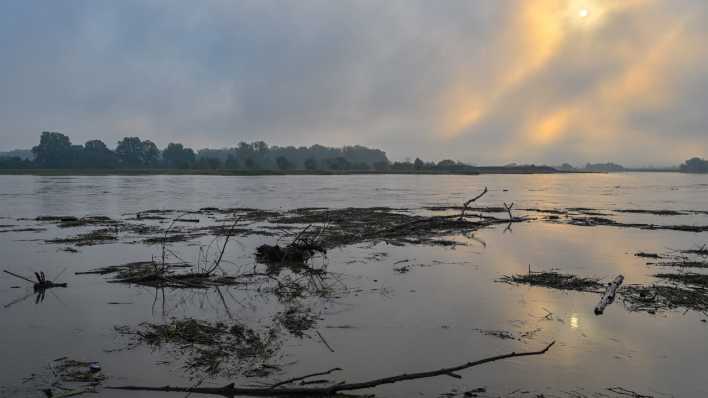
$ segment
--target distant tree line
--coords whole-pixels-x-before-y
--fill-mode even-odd
[[[708,173],[708,161],[701,158],[695,157],[688,160],[681,165],[680,166],[680,171],[690,173]]]
[[[26,151],[13,151],[0,156],[0,169],[26,169],[30,168],[49,169],[138,169],[163,168],[167,169],[250,170],[386,170],[390,165],[384,151],[360,146],[348,146],[341,148],[332,148],[319,145],[295,147],[268,146],[265,142],[260,141],[252,143],[241,142],[235,148],[194,150],[179,143],[170,143],[161,151],[154,142],[136,137],[126,137],[118,141],[114,149],[110,149],[105,143],[99,140],[91,140],[82,145],[73,144],[68,136],[58,132],[43,132],[38,145],[32,148],[30,157]]]

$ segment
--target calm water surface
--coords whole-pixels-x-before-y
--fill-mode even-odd
[[[546,355],[495,363],[463,372],[463,380],[443,377],[376,388],[376,396],[407,397],[411,395],[433,397],[452,391],[486,387],[489,396],[530,393],[569,397],[575,391],[590,395],[616,385],[654,396],[708,397],[706,373],[708,327],[705,314],[679,311],[655,314],[628,312],[617,302],[600,318],[592,314],[597,295],[494,283],[503,274],[555,269],[575,274],[610,279],[621,272],[629,283],[651,283],[656,270],[632,254],[638,251],[662,252],[670,248],[686,249],[708,244],[708,234],[601,227],[583,227],[537,222],[514,225],[510,232],[502,226],[478,231],[473,238],[451,237],[467,244],[451,248],[422,246],[356,245],[331,251],[326,260],[330,270],[337,273],[349,292],[326,299],[309,298],[303,303],[320,317],[316,327],[336,352],[331,352],[311,330],[304,337],[282,336],[276,360],[283,370],[272,377],[281,379],[337,367],[345,369],[342,378],[353,381],[450,366],[482,357],[517,350],[535,350],[556,339],[557,345]],[[32,218],[42,215],[105,215],[117,218],[146,209],[198,209],[204,207],[248,207],[283,210],[304,207],[334,208],[384,206],[415,209],[430,205],[459,204],[488,185],[491,192],[478,203],[487,207],[514,201],[515,207],[562,208],[708,210],[708,176],[672,174],[627,174],[599,175],[455,176],[276,176],[261,177],[161,176],[58,177],[0,176],[0,224],[19,224],[18,218]],[[66,269],[59,279],[69,283],[69,288],[50,291],[43,302],[35,304],[25,285],[4,273],[0,277],[0,396],[43,396],[35,390],[38,380],[23,385],[21,380],[44,369],[51,360],[63,356],[100,362],[109,379],[106,384],[185,385],[195,384],[171,352],[141,348],[113,352],[127,343],[115,331],[113,326],[168,321],[172,317],[190,316],[201,319],[236,320],[245,324],[268,326],[284,305],[273,297],[238,288],[222,288],[221,296],[214,292],[163,291],[107,283],[102,276],[75,276],[74,271],[149,259],[160,250],[153,246],[120,243],[83,247],[78,254],[61,251],[62,246],[44,244],[43,240],[67,234],[52,225],[44,232],[10,232],[0,234],[1,268],[26,275],[40,270],[53,277]],[[273,243],[278,237],[249,236],[230,245],[227,256],[233,269],[253,265],[253,249],[261,243]],[[708,225],[707,215],[660,216],[628,214],[616,218],[623,221],[668,224]],[[486,335],[478,330],[504,330],[529,336],[518,341]],[[193,242],[175,246],[186,258],[195,258],[199,247]],[[395,272],[400,263],[413,265],[408,273]],[[99,396],[118,397],[127,394],[102,390]],[[168,394],[138,393],[129,396],[160,397]],[[204,382],[224,385],[224,379]]]

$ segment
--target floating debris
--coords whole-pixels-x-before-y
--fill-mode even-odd
[[[685,288],[676,286],[656,285],[645,286],[635,285],[622,287],[620,293],[626,308],[632,311],[643,311],[651,313],[682,308],[708,313],[708,290],[704,289]]]
[[[533,286],[539,286],[563,290],[569,290],[587,292],[601,292],[604,285],[594,278],[584,278],[573,275],[554,272],[530,272],[526,274],[510,275],[505,275],[496,281],[511,284],[525,284]]]
[[[293,335],[301,338],[304,336],[304,332],[313,328],[316,324],[318,318],[313,315],[310,309],[298,305],[294,305],[289,307],[284,311],[277,314],[275,320]]]
[[[114,229],[98,229],[91,232],[77,235],[65,238],[58,238],[44,241],[47,243],[56,244],[73,244],[77,246],[89,246],[109,242],[117,241],[117,237]]]
[[[142,323],[135,329],[125,326],[115,328],[120,335],[132,336],[131,348],[143,344],[156,348],[166,347],[185,360],[184,368],[193,373],[203,373],[210,376],[220,375],[231,376],[263,368],[263,364],[272,359],[280,347],[277,329],[267,327],[259,332],[239,323],[209,322],[190,318],[180,319],[172,318],[170,322],[162,324]]]
[[[708,268],[708,250],[705,245],[699,248],[686,250],[671,250],[663,254],[639,252],[634,255],[640,257],[658,260],[662,260],[655,262],[648,262],[647,265],[651,265],[667,267],[692,268]]]
[[[654,275],[655,277],[687,285],[691,285],[706,288],[708,288],[708,275],[703,274],[691,273],[662,273]]]

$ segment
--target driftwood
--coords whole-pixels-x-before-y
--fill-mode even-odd
[[[174,387],[168,386],[160,387],[138,386],[123,386],[105,387],[109,389],[136,391],[177,392],[217,395],[232,397],[236,395],[251,396],[287,396],[291,395],[304,396],[330,396],[343,391],[351,391],[372,388],[377,386],[405,381],[422,379],[440,376],[449,376],[458,378],[455,372],[488,363],[510,358],[545,354],[555,343],[554,341],[541,350],[517,353],[513,352],[486,358],[451,367],[416,373],[405,374],[356,383],[339,383],[324,387],[310,387],[276,388],[280,383],[270,387],[258,388],[236,387],[234,383],[221,387]],[[295,378],[300,381],[308,377]]]
[[[260,262],[272,264],[301,263],[305,263],[317,253],[325,255],[327,251],[320,239],[323,231],[324,227],[313,237],[309,237],[305,235],[312,225],[310,224],[298,233],[291,243],[286,246],[272,245],[263,244],[256,249],[256,257]]]
[[[506,202],[503,202],[504,207],[506,210],[508,214],[510,223],[513,219],[514,219],[512,213],[512,209],[514,205],[514,203],[507,204]]]
[[[594,313],[597,315],[601,315],[604,311],[607,306],[613,303],[616,296],[617,291],[623,282],[624,278],[622,275],[618,275],[613,281],[608,284],[607,289],[603,295],[600,301],[594,309]]]
[[[10,275],[26,281],[33,284],[34,291],[39,291],[51,288],[60,287],[68,287],[67,283],[57,283],[47,280],[44,272],[36,272],[34,273],[37,280],[36,282],[28,278],[14,273],[6,270],[3,271]]]
[[[466,211],[471,203],[475,202],[483,196],[488,192],[488,188],[485,186],[484,190],[477,196],[471,199],[470,199],[463,204],[463,208],[459,217],[458,220],[463,220]]]

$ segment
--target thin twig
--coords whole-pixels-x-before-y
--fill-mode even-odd
[[[314,373],[298,377],[293,378],[277,383],[270,387],[270,389],[275,389],[282,386],[313,377],[318,376],[328,375],[336,371],[340,371],[344,370],[338,367],[327,371]]]
[[[20,275],[14,273],[6,270],[4,270],[4,272],[10,275],[24,280],[34,285],[37,282],[30,280],[30,279]]]
[[[336,351],[330,346],[326,340],[319,331],[316,330],[317,335],[319,336],[321,340],[328,349],[333,353]]]

